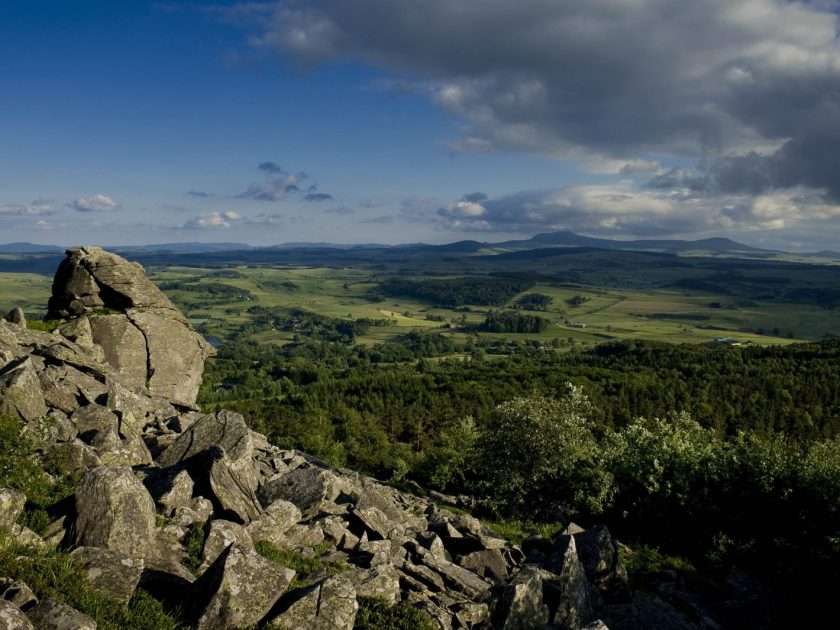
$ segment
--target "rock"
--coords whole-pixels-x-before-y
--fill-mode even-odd
[[[127,467],[110,467],[102,466],[85,473],[76,489],[75,500],[76,506],[75,541],[77,545],[107,548],[134,557],[145,557],[152,553],[155,547],[155,508],[153,500],[143,485]]]
[[[502,551],[498,549],[488,549],[474,552],[473,552],[459,558],[457,564],[481,576],[493,579],[499,579],[504,580],[508,578],[508,568]]]
[[[116,415],[112,411],[105,407],[95,404],[91,404],[79,408],[73,413],[70,419],[76,427],[79,438],[91,445],[98,435],[112,433],[116,436],[119,426],[119,421]]]
[[[320,630],[352,630],[358,609],[355,589],[349,580],[340,576],[330,576],[321,582],[305,590],[302,596],[291,604],[288,608],[268,623],[269,628]]]
[[[163,309],[142,311],[133,309],[128,312],[129,320],[141,330],[146,340],[148,353],[149,391],[186,407],[194,406],[201,382],[205,360],[215,352],[202,336],[193,331],[182,319],[173,319],[171,311]]]
[[[141,330],[122,314],[90,315],[89,322],[93,342],[102,349],[104,356],[104,361],[119,373],[122,384],[127,387],[134,388],[145,387],[148,378],[147,349],[146,339]]]
[[[631,596],[627,573],[619,554],[619,549],[605,525],[600,525],[574,535],[577,548],[577,554],[586,572],[588,579],[597,586],[607,599],[615,601],[628,601]]]
[[[27,527],[15,523],[10,529],[10,532],[16,543],[24,547],[39,549],[46,549],[46,544],[42,538],[36,533]]]
[[[32,624],[24,613],[10,601],[4,599],[0,599],[0,627],[4,630],[33,630]]]
[[[261,515],[251,522],[246,528],[251,538],[255,542],[265,541],[282,547],[285,533],[301,519],[301,512],[293,503],[280,499],[270,504]]]
[[[171,445],[158,456],[157,461],[161,467],[169,467],[188,460],[214,447],[222,448],[231,462],[238,462],[252,459],[253,447],[248,427],[240,414],[229,411],[220,411],[213,414],[203,415],[183,432]]]
[[[25,495],[15,490],[6,488],[0,489],[0,529],[5,530],[9,530],[15,524],[25,505],[26,499]]]
[[[66,605],[52,599],[45,599],[26,613],[30,621],[38,630],[96,630],[97,624],[93,619]]]
[[[534,567],[526,566],[509,585],[504,588],[495,612],[495,620],[494,627],[500,630],[527,630],[540,628],[549,622],[549,609],[543,602],[543,585],[540,571]]]
[[[194,486],[193,480],[186,470],[168,469],[147,477],[144,482],[158,509],[159,513],[165,516],[172,516],[179,507],[188,508],[191,504]]]
[[[202,553],[202,561],[197,574],[202,573],[213,564],[224,551],[233,544],[237,544],[242,549],[249,553],[254,551],[253,541],[243,526],[234,522],[223,520],[215,520],[210,523],[209,529]]]
[[[14,307],[5,317],[6,321],[21,327],[25,329],[27,327],[27,323],[25,315],[22,309],[18,307]]]
[[[598,619],[584,626],[582,626],[580,630],[610,630],[602,620]]]
[[[92,335],[95,342],[103,348],[106,362],[122,375],[129,387],[148,385],[150,392],[187,407],[194,405],[206,358],[214,353],[210,344],[190,328],[186,320],[170,301],[146,276],[142,266],[96,247],[69,249],[55,276],[49,306],[50,317],[62,319],[90,314]],[[104,308],[117,312],[104,315],[96,314],[95,310]]]
[[[551,612],[551,622],[562,627],[578,628],[592,620],[594,616],[591,594],[592,587],[587,580],[584,568],[578,558],[575,537],[560,535],[545,566],[552,572],[544,574],[544,596]]]
[[[248,524],[260,515],[261,507],[253,488],[255,481],[252,476],[254,474],[249,462],[244,462],[245,467],[239,467],[230,461],[223,449],[216,447],[207,452],[209,462],[209,471],[208,478],[210,491],[219,515],[244,524]]]
[[[145,566],[143,559],[131,557],[112,550],[93,547],[77,547],[71,554],[82,566],[86,579],[91,587],[109,597],[123,604],[128,603],[136,588]]]
[[[80,317],[62,323],[59,327],[59,331],[62,336],[82,347],[94,349],[95,348],[92,330],[89,319],[85,317]],[[104,362],[104,353],[100,357]]]
[[[464,594],[475,601],[483,601],[489,596],[490,582],[472,572],[442,558],[437,557],[415,542],[411,541],[405,545],[419,562],[441,576],[448,587]]]
[[[385,564],[365,570],[358,570],[349,576],[353,581],[358,597],[374,597],[383,599],[391,605],[397,604],[401,600],[399,573],[393,565]]]
[[[371,540],[381,540],[404,534],[404,528],[392,522],[388,518],[382,511],[375,507],[370,507],[353,510],[352,515],[359,523]]]
[[[30,588],[23,581],[15,581],[3,592],[2,599],[10,602],[23,611],[28,609],[38,603],[38,598]]]
[[[279,499],[289,501],[298,507],[305,515],[324,501],[333,501],[338,495],[340,490],[338,480],[332,472],[314,467],[298,469],[276,478],[261,486],[257,491],[257,495],[263,506],[267,506]]]
[[[32,421],[42,417],[47,413],[47,408],[44,398],[44,394],[32,358],[27,357],[8,364],[0,370],[0,414],[8,414],[19,418],[25,421]]]
[[[272,607],[286,590],[295,574],[292,570],[280,566],[235,544],[224,551],[210,568],[195,582],[193,590],[198,612],[195,628],[199,630],[244,629],[254,627],[268,614]]]
[[[97,454],[91,447],[79,440],[75,440],[72,442],[55,444],[48,448],[44,457],[44,464],[63,474],[69,474],[80,473],[101,466],[102,462]]]

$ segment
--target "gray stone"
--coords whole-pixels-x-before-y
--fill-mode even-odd
[[[172,318],[172,311],[162,309],[153,311],[132,309],[127,314],[132,323],[140,329],[145,337],[148,351],[148,388],[153,394],[162,396],[177,404],[189,407],[194,405],[201,382],[205,360],[216,353],[202,336],[193,331],[183,320]]]
[[[74,440],[73,442],[52,444],[47,450],[44,457],[44,464],[64,474],[80,473],[103,465],[98,455],[91,447],[79,440]]]
[[[133,474],[129,468],[101,466],[86,473],[82,478],[76,490],[75,500],[76,504],[75,543],[80,546],[104,547],[134,557],[145,557],[153,553],[155,546],[155,508],[153,500],[143,485]]]
[[[147,278],[142,266],[95,247],[69,249],[55,276],[49,305],[50,317],[64,318],[86,314],[91,318],[92,337],[103,349],[106,361],[119,373],[130,387],[148,385],[150,392],[187,407],[194,405],[203,370],[204,360],[215,352],[205,339],[193,331],[183,316],[163,293]],[[94,312],[104,307],[119,313],[102,315]]]
[[[5,317],[6,321],[13,324],[25,329],[27,327],[27,323],[25,315],[23,311],[20,307],[14,307]]]
[[[285,500],[294,504],[306,515],[319,505],[323,500],[332,501],[339,495],[340,487],[337,477],[329,471],[313,467],[297,469],[276,478],[261,486],[257,491],[257,495],[262,505],[267,506],[279,499]]]
[[[10,601],[4,599],[0,599],[0,627],[4,630],[34,630],[30,621],[24,613]]]
[[[546,565],[551,572],[543,574],[545,598],[551,610],[552,623],[564,627],[576,628],[594,620],[594,609],[591,593],[592,588],[588,581],[584,568],[578,557],[575,537],[562,535],[557,540]]]
[[[494,627],[500,630],[530,630],[540,628],[549,622],[549,609],[543,602],[543,584],[539,569],[527,565],[503,591],[494,614],[495,620]]]
[[[596,585],[607,598],[614,601],[628,601],[631,595],[627,573],[619,554],[618,544],[614,541],[606,525],[600,525],[574,535],[577,548],[577,554],[585,570],[589,581]]]
[[[30,621],[38,630],[96,630],[97,624],[93,619],[62,603],[52,599],[44,599],[26,613]]]
[[[481,576],[493,579],[501,579],[503,580],[508,578],[508,568],[502,551],[498,549],[487,549],[479,551],[472,552],[458,559],[457,564]]]
[[[213,630],[244,629],[256,626],[268,613],[290,584],[295,572],[234,544],[225,551],[194,585],[195,598],[200,610],[195,626],[196,630]]]
[[[406,546],[413,555],[424,565],[443,577],[448,587],[464,594],[471,599],[482,601],[489,596],[490,582],[472,572],[444,559],[437,557],[427,550],[414,542],[409,542]]]
[[[91,404],[79,408],[71,415],[70,419],[76,427],[79,438],[91,445],[98,435],[106,435],[109,433],[116,435],[119,427],[119,421],[116,415],[106,407],[95,404]]]
[[[202,561],[197,574],[202,573],[213,564],[224,551],[234,543],[249,553],[254,551],[253,541],[248,533],[242,525],[229,521],[218,519],[211,522],[202,553]]]
[[[94,343],[101,348],[104,354],[104,361],[119,373],[121,381],[125,386],[133,388],[145,387],[148,376],[146,339],[140,329],[136,326],[123,314],[90,315],[90,326]]]
[[[43,417],[47,412],[47,408],[44,398],[44,394],[32,358],[28,357],[5,366],[0,373],[0,413],[15,416],[25,421],[31,421]]]
[[[165,450],[158,456],[157,461],[160,466],[167,467],[186,461],[214,447],[223,448],[230,461],[235,462],[252,459],[253,448],[248,427],[240,414],[229,411],[220,411],[213,414],[204,415],[190,426]]]
[[[392,605],[398,604],[401,598],[400,590],[399,573],[393,565],[384,564],[365,570],[358,570],[347,577],[353,580],[358,597],[373,597],[380,598]]]
[[[263,541],[282,546],[286,532],[301,519],[301,512],[295,505],[280,498],[268,506],[256,519],[249,523],[246,529],[254,542]]]
[[[168,469],[149,477],[144,482],[157,506],[159,513],[165,516],[172,516],[177,508],[188,508],[191,504],[194,486],[192,478],[186,470]]]
[[[9,530],[15,523],[23,510],[26,500],[25,495],[15,490],[6,488],[0,489],[0,529]]]
[[[244,524],[249,523],[260,515],[261,507],[253,488],[255,484],[253,477],[254,473],[249,462],[244,462],[244,466],[235,465],[221,448],[215,448],[210,451],[209,485],[213,496],[224,514]]]
[[[5,589],[2,595],[2,599],[10,602],[20,609],[24,611],[38,603],[38,598],[30,588],[23,581],[15,581]]]
[[[332,576],[306,590],[302,597],[293,602],[287,609],[268,623],[268,628],[283,628],[287,630],[301,629],[314,630],[352,630],[358,609],[355,589],[349,580],[340,576]]]
[[[94,547],[78,547],[70,555],[82,565],[86,579],[91,587],[112,599],[124,604],[128,603],[136,588],[145,566],[142,558],[131,557],[112,550]]]

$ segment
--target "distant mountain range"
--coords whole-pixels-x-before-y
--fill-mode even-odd
[[[439,245],[419,243],[392,245],[370,243],[362,244],[339,244],[323,242],[290,242],[264,247],[258,247],[236,242],[218,242],[212,243],[190,242],[106,247],[114,251],[128,254],[159,253],[197,254],[236,251],[295,250],[353,250],[372,249],[414,251],[433,251],[456,254],[483,254],[493,252],[499,253],[550,248],[590,248],[606,250],[645,251],[675,254],[702,253],[713,255],[738,255],[752,257],[770,256],[785,252],[757,248],[722,237],[694,240],[662,239],[616,240],[583,236],[570,231],[559,231],[538,234],[528,239],[491,243],[472,240],[465,240]],[[27,253],[52,254],[63,252],[63,247],[20,242],[0,245],[0,253],[18,254]],[[824,250],[806,255],[840,259],[840,253]]]

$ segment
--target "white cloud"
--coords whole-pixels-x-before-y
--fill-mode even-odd
[[[29,204],[21,205],[6,205],[0,206],[0,215],[15,216],[46,216],[55,214],[55,210],[52,207],[51,203],[44,200],[35,200]]]
[[[210,212],[190,219],[183,224],[183,229],[227,229],[231,227],[233,223],[243,220],[241,216],[238,212],[232,211],[227,211],[223,212]]]
[[[69,205],[78,212],[111,212],[118,208],[119,204],[109,197],[101,194],[97,194],[91,197],[83,197],[76,200]]]

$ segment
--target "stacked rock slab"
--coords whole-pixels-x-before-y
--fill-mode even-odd
[[[89,320],[93,342],[102,348],[106,362],[120,374],[124,385],[131,388],[146,386],[152,394],[162,396],[177,404],[189,407],[194,405],[201,379],[205,359],[215,353],[209,343],[191,329],[187,321],[174,305],[146,276],[143,267],[95,246],[69,249],[55,276],[49,306],[49,318],[61,319],[85,318]]]

